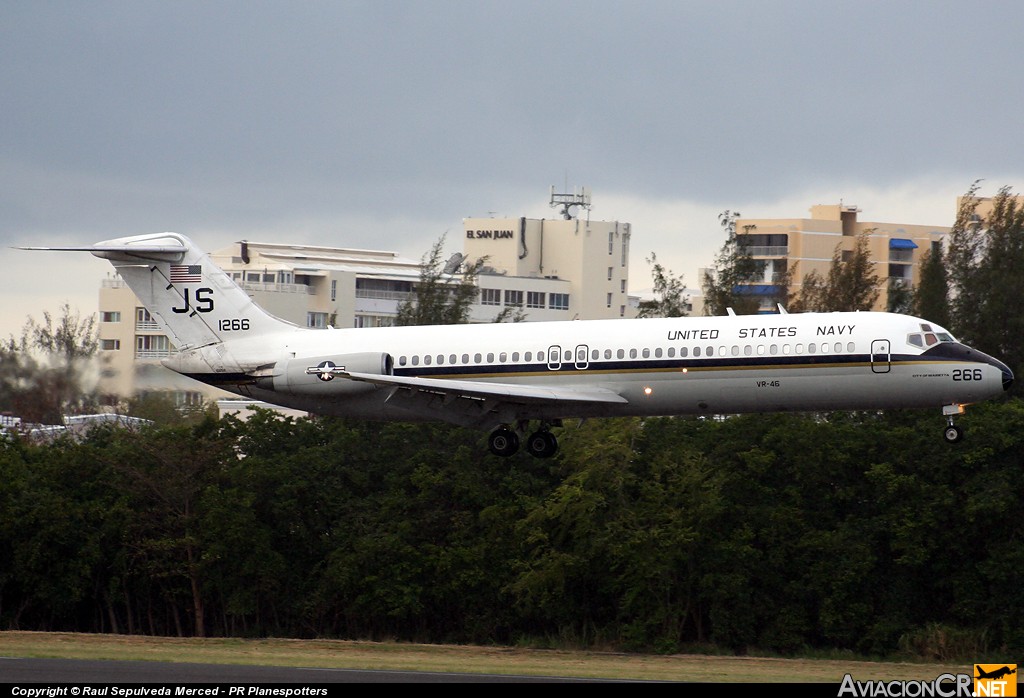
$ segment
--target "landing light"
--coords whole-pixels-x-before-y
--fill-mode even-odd
[[[644,394],[648,396],[652,394],[652,388],[649,386],[645,386],[643,389]]]

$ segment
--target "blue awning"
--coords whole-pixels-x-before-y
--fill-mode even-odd
[[[889,245],[890,249],[917,249],[918,245],[911,240],[907,239],[891,238]]]
[[[734,293],[741,295],[771,295],[779,292],[779,288],[777,286],[768,284],[751,284],[747,285],[739,285],[734,287]]]

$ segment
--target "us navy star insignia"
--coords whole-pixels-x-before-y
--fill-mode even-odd
[[[325,382],[330,381],[337,375],[345,372],[345,366],[339,366],[330,361],[324,361],[314,367],[309,367],[305,370],[307,375],[317,375],[320,380]]]

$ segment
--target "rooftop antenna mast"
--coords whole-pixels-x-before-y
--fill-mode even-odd
[[[572,220],[574,216],[571,210],[574,207],[580,207],[589,212],[591,208],[591,194],[589,188],[583,186],[578,192],[574,186],[573,193],[556,193],[554,184],[550,190],[550,200],[549,205],[553,208],[562,207],[562,215],[565,220]]]

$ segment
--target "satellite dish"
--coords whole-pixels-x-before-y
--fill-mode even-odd
[[[464,260],[464,256],[462,253],[456,252],[448,260],[443,269],[443,274],[453,274],[460,268]]]

